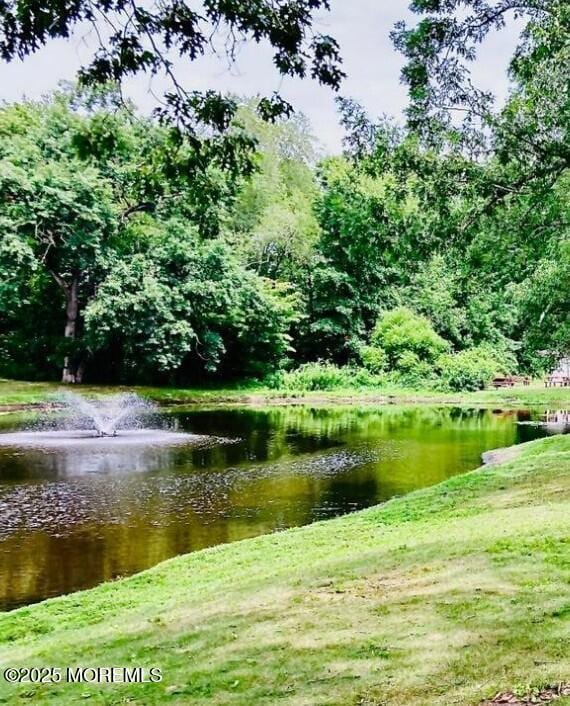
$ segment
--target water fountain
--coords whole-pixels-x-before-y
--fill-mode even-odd
[[[54,401],[59,414],[50,415],[26,430],[12,433],[0,434],[0,447],[19,447],[46,450],[82,450],[88,453],[109,452],[135,447],[139,448],[185,444],[201,445],[220,442],[218,438],[176,431],[165,427],[164,423],[160,423],[155,405],[134,394],[116,394],[88,398],[80,394],[66,391],[55,396]]]
[[[120,430],[140,427],[142,420],[155,410],[156,407],[136,394],[116,394],[94,399],[89,399],[79,394],[70,392],[63,392],[58,398],[65,411],[66,423],[67,427],[86,429],[93,429],[97,437],[116,437]]]

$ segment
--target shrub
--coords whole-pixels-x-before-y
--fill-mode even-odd
[[[386,353],[391,368],[398,368],[404,354],[411,353],[415,354],[420,361],[432,362],[448,350],[449,344],[437,334],[429,320],[404,307],[400,307],[383,314],[378,320],[371,337],[372,346],[382,348]]]
[[[493,354],[493,350],[485,346],[474,348],[455,353],[442,356],[438,361],[438,366],[442,389],[457,391],[470,391],[483,389],[488,385],[495,375],[501,372],[508,372],[505,368],[504,362],[500,360],[498,356]]]
[[[331,363],[325,362],[312,362],[303,364],[296,369],[288,372],[283,372],[275,381],[279,389],[307,391],[326,390],[350,386],[350,375],[347,374],[347,369],[339,367]]]
[[[381,372],[375,373],[363,367],[356,367],[350,369],[351,386],[362,387],[379,387],[386,384],[387,380],[387,376]]]
[[[340,367],[328,362],[319,361],[307,363],[294,370],[286,372],[282,371],[266,378],[265,384],[275,389],[294,391],[328,391],[336,389],[356,387],[377,386],[383,383],[384,379],[363,368]]]
[[[387,369],[388,363],[388,358],[385,350],[380,347],[374,346],[362,346],[360,350],[360,354],[362,362],[366,370],[367,370],[374,374],[378,374],[383,372]]]
[[[423,387],[428,386],[434,380],[434,365],[426,361],[422,361],[417,354],[411,351],[404,351],[397,360],[396,364],[396,368],[392,374],[392,378],[395,383],[409,387]]]
[[[476,350],[480,351],[485,356],[494,360],[496,364],[495,374],[510,374],[516,372],[518,366],[517,357],[513,349],[516,344],[506,339],[499,344],[492,345],[484,343],[478,346]]]
[[[396,369],[404,373],[414,372],[419,366],[425,365],[416,353],[408,350],[401,353],[397,360],[395,365]]]

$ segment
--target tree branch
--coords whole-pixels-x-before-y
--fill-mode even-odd
[[[67,298],[70,293],[70,288],[63,278],[50,268],[47,267],[48,271],[65,294]]]

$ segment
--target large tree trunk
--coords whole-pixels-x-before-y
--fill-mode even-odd
[[[79,275],[74,275],[71,285],[66,288],[66,322],[64,334],[65,338],[75,340],[77,335],[77,331],[79,310],[79,298],[78,294],[79,286]],[[78,368],[83,367],[75,364],[70,355],[65,356],[62,377],[62,383],[72,383],[81,382],[83,370]]]

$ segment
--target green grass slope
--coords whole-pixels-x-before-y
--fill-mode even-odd
[[[347,704],[405,706],[476,704],[500,691],[527,693],[546,684],[570,681],[570,437],[555,437],[526,444],[518,457],[350,516],[175,558],[137,576],[0,616],[0,662],[1,666],[159,666],[164,680],[153,684],[73,684],[7,685],[0,674],[0,700],[6,703],[97,704],[320,705]]]

